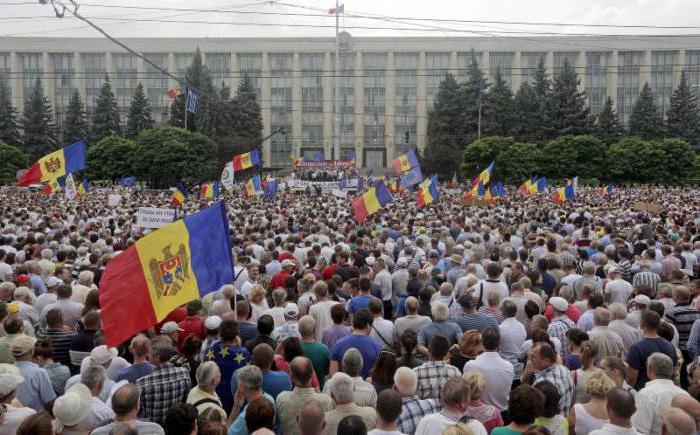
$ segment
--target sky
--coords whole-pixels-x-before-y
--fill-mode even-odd
[[[686,34],[700,34],[700,26],[695,19],[700,13],[700,2],[695,0],[557,0],[350,0],[345,3],[345,14],[341,19],[341,26],[355,37],[368,36],[543,36],[557,35]],[[334,37],[335,19],[327,10],[336,4],[331,0],[285,0],[279,1],[241,0],[76,0],[80,5],[78,11],[115,37],[210,37]],[[63,19],[56,18],[52,5],[41,5],[38,0],[0,0],[0,36],[35,37],[101,37],[98,33],[66,12]],[[606,27],[556,26],[554,23],[642,27]],[[146,7],[170,10],[137,9]]]

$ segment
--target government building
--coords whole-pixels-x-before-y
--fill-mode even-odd
[[[499,69],[515,93],[522,82],[531,82],[539,59],[543,57],[550,76],[558,73],[566,58],[575,67],[593,113],[600,111],[607,97],[614,99],[621,120],[627,123],[633,105],[644,83],[650,83],[660,110],[666,111],[671,93],[685,70],[694,89],[700,88],[700,36],[480,37],[451,38],[371,37],[354,38],[345,32],[340,35],[340,71],[335,72],[335,38],[278,38],[122,39],[126,44],[177,77],[183,77],[193,58],[195,49],[199,47],[216,85],[226,84],[234,90],[245,74],[253,80],[262,110],[265,141],[262,148],[264,161],[267,166],[289,166],[291,149],[301,149],[303,156],[313,156],[322,150],[327,159],[332,156],[334,137],[334,79],[339,79],[339,137],[342,160],[354,151],[358,165],[365,167],[386,167],[394,157],[414,148],[422,149],[427,143],[427,118],[442,79],[447,72],[464,81],[472,51],[482,70],[491,80]],[[132,96],[139,82],[144,85],[157,125],[167,124],[171,100],[166,92],[177,84],[142,60],[105,39],[95,38],[0,38],[0,82],[9,89],[14,106],[21,112],[24,102],[37,78],[41,78],[46,94],[54,108],[57,126],[60,131],[71,94],[78,88],[89,113],[93,111],[106,73],[110,77],[124,122]]]

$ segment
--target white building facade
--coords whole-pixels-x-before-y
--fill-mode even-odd
[[[342,38],[339,72],[334,71],[335,38],[317,38],[123,39],[125,43],[176,77],[183,77],[198,46],[217,86],[224,84],[234,89],[246,73],[253,81],[262,110],[265,137],[276,131],[262,146],[265,165],[289,166],[291,149],[297,148],[310,157],[322,150],[327,159],[332,156],[334,139],[334,78],[339,80],[339,136],[341,155],[333,158],[346,158],[354,151],[358,165],[365,167],[386,167],[394,157],[412,149],[425,147],[427,140],[427,118],[440,83],[446,72],[464,81],[472,53],[488,78],[492,79],[498,68],[515,93],[523,81],[531,82],[539,59],[543,57],[550,76],[556,74],[566,59],[575,67],[593,113],[599,112],[608,96],[612,98],[622,121],[627,123],[633,105],[644,83],[649,83],[660,109],[665,113],[671,93],[685,70],[694,89],[700,89],[700,37],[629,36],[621,37],[373,38],[352,38],[347,34]],[[54,107],[59,132],[71,94],[78,88],[89,113],[93,111],[105,74],[109,75],[124,123],[131,99],[139,81],[144,85],[157,125],[167,124],[171,100],[166,93],[176,82],[104,38],[0,38],[0,80],[10,93],[14,106],[21,112],[24,102],[37,78],[41,78],[45,93]]]

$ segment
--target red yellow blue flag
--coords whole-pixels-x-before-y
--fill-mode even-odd
[[[17,184],[19,186],[27,186],[57,179],[70,173],[81,171],[85,169],[86,142],[82,139],[59,150],[53,152],[42,157],[29,168],[20,178]]]
[[[353,201],[352,206],[355,218],[358,222],[362,222],[370,216],[392,201],[392,197],[386,185],[382,182],[377,182],[374,186]]]

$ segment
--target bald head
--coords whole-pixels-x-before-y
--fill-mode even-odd
[[[136,359],[145,359],[148,355],[150,348],[150,339],[144,335],[140,334],[132,338],[130,345],[130,350]]]
[[[303,387],[310,387],[313,373],[313,367],[311,362],[308,358],[301,356],[296,356],[290,364],[290,371],[292,380],[296,386]]]
[[[419,304],[417,299],[415,297],[411,296],[407,298],[405,302],[406,308],[408,314],[414,314],[417,312]]]
[[[684,411],[677,408],[672,407],[662,414],[661,423],[661,435],[694,435],[696,428],[696,424],[694,419]]]
[[[325,411],[321,403],[316,400],[312,400],[304,405],[297,416],[298,427],[301,435],[321,435],[325,430],[326,425],[325,418]]]
[[[399,394],[404,397],[409,397],[414,395],[416,391],[417,387],[417,376],[415,372],[407,367],[401,367],[396,370],[394,376],[394,387]]]

